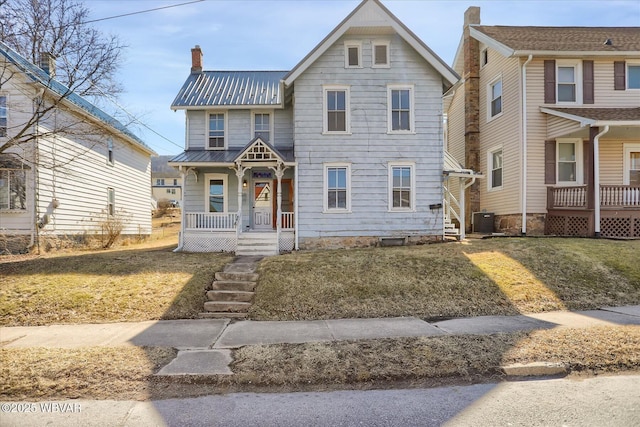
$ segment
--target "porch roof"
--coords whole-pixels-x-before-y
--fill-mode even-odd
[[[210,163],[212,165],[219,164],[233,166],[236,160],[246,149],[246,147],[237,149],[219,150],[193,149],[185,151],[169,160],[169,164],[184,164],[205,166]],[[278,153],[284,162],[289,163],[295,162],[294,153],[293,149],[278,149]]]
[[[580,108],[576,107],[572,108],[541,107],[541,112],[553,115],[578,122],[583,126],[603,126],[607,125],[618,126],[640,126],[640,107],[626,108]]]

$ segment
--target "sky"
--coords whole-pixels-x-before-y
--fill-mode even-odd
[[[125,91],[109,112],[119,108],[139,121],[131,129],[161,156],[178,154],[184,150],[185,121],[184,111],[171,111],[171,104],[190,72],[192,47],[199,44],[203,52],[203,70],[290,70],[350,13],[361,0],[189,0],[84,0],[93,20],[100,20],[90,24],[106,34],[116,34],[127,47],[124,53],[124,62],[117,77]],[[437,1],[433,0],[382,0],[383,4],[451,67],[461,37],[464,11],[470,6],[479,6],[481,10],[481,24],[488,25],[541,26],[640,26],[640,0],[497,0],[483,1],[461,0]]]

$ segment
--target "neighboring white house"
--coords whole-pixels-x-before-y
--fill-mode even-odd
[[[365,0],[290,71],[203,71],[201,47],[193,48],[191,73],[172,104],[173,110],[186,110],[186,151],[169,161],[184,176],[183,219],[179,249],[187,251],[234,251],[239,254],[272,253],[301,248],[370,246],[389,238],[401,242],[419,242],[443,238],[446,220],[444,216],[442,94],[458,80],[457,74],[377,0]]]
[[[152,196],[155,202],[166,201],[178,201],[182,199],[182,180],[180,174],[175,168],[168,166],[168,161],[175,156],[169,155],[155,156],[151,158],[151,178]]]
[[[16,133],[34,116],[34,109],[40,100],[51,106],[51,99],[63,99],[59,104],[30,127],[28,133],[36,136],[33,140],[11,147],[0,154],[0,237],[4,246],[0,250],[22,250],[35,245],[56,246],[68,240],[81,240],[88,235],[103,234],[101,224],[105,219],[117,215],[125,219],[124,235],[146,236],[151,234],[150,156],[155,152],[115,119],[55,80],[55,63],[49,63],[45,70],[31,63],[4,44],[0,42],[0,68],[3,72],[0,90],[0,147],[11,142]]]

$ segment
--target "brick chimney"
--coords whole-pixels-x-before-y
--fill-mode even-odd
[[[479,77],[480,62],[479,41],[470,36],[470,25],[480,24],[480,8],[473,6],[467,9],[464,15],[463,40],[464,65],[463,76],[465,91],[465,167],[480,172],[480,142],[479,115],[480,110]],[[469,232],[471,225],[471,213],[480,211],[480,182],[476,181],[468,190],[466,201],[465,223],[469,225]]]
[[[201,49],[199,45],[196,45],[195,47],[191,49],[192,58],[192,62],[191,73],[198,73],[202,72],[202,60],[203,54]]]
[[[39,56],[39,61],[38,66],[46,73],[52,78],[55,78],[56,72],[56,68],[55,57],[51,53],[47,52],[41,52]]]

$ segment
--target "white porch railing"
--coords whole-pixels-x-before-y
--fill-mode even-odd
[[[281,226],[282,230],[294,230],[294,212],[282,212],[281,222]]]
[[[640,208],[640,186],[624,186],[602,185],[600,191],[601,207],[623,207]]]
[[[549,189],[548,202],[552,208],[586,208],[586,196],[587,190],[586,186],[572,186],[570,187],[554,187]]]
[[[185,229],[196,230],[205,230],[228,231],[236,231],[237,221],[237,213],[216,213],[194,212],[188,212],[184,214],[185,216]]]

